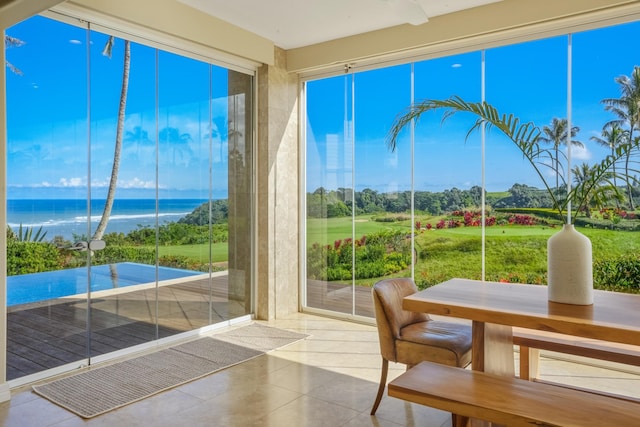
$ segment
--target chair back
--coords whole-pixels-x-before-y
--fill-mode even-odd
[[[403,298],[417,292],[417,288],[414,282],[411,278],[393,278],[382,280],[376,283],[372,290],[376,320],[381,350],[382,357],[393,362],[397,361],[395,345],[395,340],[400,337],[400,330],[404,327],[411,324],[431,320],[427,314],[407,311],[402,309],[402,302]]]

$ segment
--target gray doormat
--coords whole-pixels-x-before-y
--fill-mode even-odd
[[[45,384],[32,387],[34,392],[56,404],[84,418],[91,418],[207,375],[308,337],[308,335],[266,326],[254,323],[250,325],[207,337],[110,365],[93,369]]]

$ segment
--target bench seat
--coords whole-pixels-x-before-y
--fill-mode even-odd
[[[538,373],[538,365],[539,351],[544,350],[602,360],[640,367],[640,347],[631,345],[608,342],[542,331],[517,328],[513,328],[513,344],[520,346],[520,378],[534,380]]]
[[[422,362],[390,382],[388,386],[388,395],[393,397],[439,409],[466,417],[475,418],[509,426],[565,426],[598,427],[605,425],[620,426],[640,425],[640,403],[623,400],[579,390],[561,387],[546,383],[528,381],[508,376],[500,376],[427,362]]]

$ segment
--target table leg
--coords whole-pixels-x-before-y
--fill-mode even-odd
[[[472,323],[472,369],[491,373],[499,375],[504,375],[515,376],[512,327],[508,326],[474,321]],[[471,420],[471,426],[475,427],[498,426],[489,422],[480,420]]]

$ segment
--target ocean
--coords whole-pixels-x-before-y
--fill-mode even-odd
[[[79,235],[87,235],[87,228],[88,210],[87,201],[79,199],[51,200],[35,200],[11,199],[7,202],[7,223],[16,233],[20,225],[34,228],[34,234],[41,225],[42,229],[46,233],[45,240],[50,241],[56,236],[61,236],[67,240],[72,240],[74,234]],[[141,226],[156,226],[156,199],[115,199],[112,211],[106,232],[120,232],[127,233]],[[164,199],[159,201],[159,211],[157,215],[159,225],[179,220],[207,201],[199,199]],[[91,235],[95,230],[101,218],[106,200],[93,200],[91,204]]]

